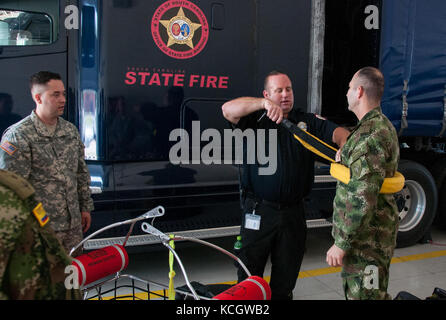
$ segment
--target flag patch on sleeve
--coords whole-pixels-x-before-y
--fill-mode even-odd
[[[0,146],[0,148],[10,155],[12,156],[17,150],[17,147],[16,147],[9,142],[8,141],[4,141]]]
[[[39,203],[32,211],[35,217],[38,221],[41,227],[43,227],[49,222],[49,218],[41,203]]]

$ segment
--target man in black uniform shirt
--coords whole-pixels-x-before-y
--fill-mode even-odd
[[[224,117],[242,131],[250,128],[255,129],[277,130],[277,170],[272,175],[259,175],[259,164],[248,164],[244,162],[241,180],[243,219],[241,227],[242,245],[239,256],[253,275],[262,276],[269,254],[272,264],[270,285],[272,292],[272,299],[292,299],[292,292],[295,286],[304,254],[307,229],[303,204],[303,198],[310,193],[314,177],[314,155],[303,147],[288,131],[279,124],[285,118],[296,124],[305,122],[308,132],[327,142],[333,142],[341,147],[345,142],[349,133],[346,129],[339,127],[332,122],[320,119],[313,114],[305,113],[298,109],[293,109],[294,98],[291,80],[286,74],[274,71],[266,77],[263,98],[245,97],[234,99],[224,104],[222,108]],[[238,274],[239,282],[246,278],[245,272],[239,267]],[[265,148],[268,153],[269,142],[267,138]]]

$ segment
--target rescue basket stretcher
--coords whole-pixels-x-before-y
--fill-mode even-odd
[[[161,205],[138,217],[109,225],[93,233],[84,239],[70,251],[70,256],[87,241],[102,232],[120,226],[130,224],[129,230],[122,244],[116,244],[86,253],[72,259],[72,265],[78,270],[78,283],[82,292],[84,300],[96,299],[101,300],[172,300],[177,299],[212,300],[271,300],[271,291],[269,285],[264,279],[252,275],[240,259],[230,252],[216,245],[197,238],[169,235],[165,234],[147,222],[142,222],[141,227],[143,232],[156,236],[159,240],[170,252],[169,260],[170,270],[169,276],[170,280],[169,284],[164,284],[145,279],[133,275],[121,273],[128,267],[129,259],[125,247],[136,223],[140,221],[164,215],[165,210]],[[179,256],[175,250],[174,241],[191,241],[217,250],[235,260],[247,274],[247,279],[233,286],[220,286],[222,289],[214,295],[204,294],[198,294],[190,280]],[[186,285],[181,288],[173,288],[173,278],[175,274],[173,270],[173,261],[177,261],[185,281]]]

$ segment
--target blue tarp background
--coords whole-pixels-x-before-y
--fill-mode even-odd
[[[402,136],[438,136],[442,128],[446,79],[446,0],[383,0],[381,40],[381,58],[380,67],[384,74],[386,82],[382,106],[383,111],[392,122],[399,132],[401,124],[402,110],[403,106],[402,99],[404,80],[408,81],[407,99],[408,103],[408,128],[404,129]]]

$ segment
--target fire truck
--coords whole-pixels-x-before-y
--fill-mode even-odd
[[[163,232],[205,238],[238,235],[241,218],[239,199],[240,164],[234,159],[235,149],[221,144],[213,148],[214,161],[204,161],[200,154],[210,145],[209,130],[222,136],[229,126],[220,109],[224,102],[240,96],[260,96],[263,89],[263,79],[271,70],[280,70],[288,74],[293,82],[295,107],[320,115],[342,126],[351,127],[356,123],[355,115],[347,110],[346,92],[352,75],[363,66],[375,66],[382,70],[387,81],[381,108],[395,126],[400,139],[401,159],[398,170],[407,178],[404,189],[395,195],[400,212],[398,246],[409,246],[424,238],[435,218],[440,225],[446,225],[446,159],[445,154],[446,102],[446,23],[446,3],[442,0],[314,0],[310,1],[226,0],[20,0],[0,1],[0,105],[2,132],[11,124],[28,115],[34,107],[28,85],[29,76],[43,69],[61,74],[67,90],[67,103],[63,117],[77,126],[85,146],[85,155],[91,177],[91,189],[96,209],[92,213],[92,232],[114,222],[132,218],[158,205],[165,207],[167,213],[152,223]],[[336,182],[329,174],[329,165],[322,160],[316,162],[313,188],[305,202],[308,227],[330,226]],[[92,249],[120,241],[127,230],[116,228],[86,244],[86,249]],[[184,137],[188,156],[177,163],[172,160],[172,149]],[[154,243],[155,239],[137,232],[126,244],[136,246]],[[172,131],[182,134],[172,138]]]

